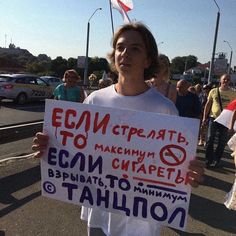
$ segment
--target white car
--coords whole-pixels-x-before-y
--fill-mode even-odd
[[[51,76],[41,76],[40,78],[42,79],[51,86],[53,87],[54,90],[59,84],[63,83],[61,79],[57,77]]]
[[[47,83],[45,81],[34,75],[24,74],[0,74],[0,100],[5,99],[9,99],[13,100],[19,104],[24,104],[28,101],[37,100],[43,100],[47,98],[52,98],[53,96],[53,88]]]

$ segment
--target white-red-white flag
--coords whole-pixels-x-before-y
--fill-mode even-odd
[[[236,99],[234,99],[234,100],[230,102],[217,118],[216,117],[215,121],[223,125],[228,128],[229,128],[233,113],[236,109]],[[234,127],[233,127],[236,132],[236,123],[235,121]]]
[[[129,23],[130,21],[129,16],[128,18],[127,12],[133,9],[133,4],[132,0],[110,0],[113,8],[117,9],[119,11],[123,18],[124,23]]]

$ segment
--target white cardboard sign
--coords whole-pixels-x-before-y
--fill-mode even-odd
[[[47,100],[46,105],[44,123],[44,132],[50,136],[48,148],[41,161],[42,195],[67,202],[121,214],[131,217],[158,223],[179,229],[184,230],[186,225],[191,189],[188,183],[188,162],[195,157],[196,151],[199,123],[198,119],[192,119],[139,111],[125,110],[61,101]]]

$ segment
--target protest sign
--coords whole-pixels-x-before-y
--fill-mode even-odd
[[[161,224],[184,230],[186,225],[191,189],[188,183],[188,169],[189,161],[195,158],[198,135],[199,120],[139,111],[117,109],[62,101],[46,100],[44,124],[44,132],[49,135],[49,145],[41,161],[42,195],[67,202],[95,208]]]

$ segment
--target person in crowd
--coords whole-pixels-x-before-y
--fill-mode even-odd
[[[88,104],[92,104],[109,107],[113,107],[161,113],[172,115],[177,115],[178,113],[173,103],[168,99],[157,92],[155,88],[150,88],[144,80],[153,77],[157,70],[158,60],[158,49],[153,35],[145,25],[138,23],[130,23],[122,26],[115,34],[113,38],[113,49],[109,57],[112,67],[118,74],[118,82],[110,86],[93,92],[85,99],[84,103]],[[115,235],[118,236],[142,236],[140,235],[156,236],[160,234],[160,226],[157,224],[112,213],[103,211],[97,208],[92,208],[82,207],[81,219],[87,221],[88,225],[88,235],[93,236]],[[190,172],[190,184],[196,187],[201,182],[204,168],[198,161],[195,160],[190,162],[189,170]],[[34,139],[32,149],[37,152],[35,157],[40,157],[47,146],[48,138],[46,134],[41,133],[37,133]]]
[[[201,94],[200,92],[199,98],[201,106],[201,122],[199,136],[199,141],[198,145],[200,146],[204,146],[206,145],[207,135],[208,126],[208,122],[202,122],[204,110],[205,105],[207,101],[207,98],[211,89],[211,84],[207,84],[203,86],[203,89]]]
[[[99,89],[100,89],[110,86],[113,82],[111,78],[108,78],[104,79],[100,79],[98,85]]]
[[[70,70],[65,71],[62,81],[63,81],[63,83],[58,85],[55,89],[54,92],[54,98],[57,100],[62,100],[76,102],[83,102],[85,98],[85,93],[83,88],[78,86],[78,83],[80,79],[80,77],[74,69],[70,69]]]
[[[194,94],[196,94],[196,91],[195,86],[190,85],[188,88],[188,91]]]
[[[199,99],[197,95],[192,93],[193,92],[189,92],[189,87],[192,85],[187,80],[181,79],[183,80],[179,80],[176,85],[177,93],[176,106],[179,112],[179,115],[183,117],[196,118],[200,118],[201,111],[201,107]]]
[[[162,54],[161,53],[158,57],[159,61],[159,66],[158,73],[151,79],[147,81],[148,85],[151,86],[155,87],[156,89],[166,97],[170,99],[174,104],[176,101],[177,94],[176,89],[174,85],[170,83],[170,63],[169,59],[166,55]]]
[[[208,136],[206,146],[206,168],[213,167],[219,167],[223,152],[228,139],[228,128],[218,122],[214,121],[220,114],[225,107],[235,96],[235,92],[229,88],[230,79],[230,75],[226,74],[223,74],[220,79],[220,86],[211,90],[208,97],[204,110],[203,119],[202,121],[204,125],[209,118],[208,127]],[[214,143],[217,132],[218,132],[218,136],[217,145],[216,149],[214,151]]]
[[[194,86],[195,90],[195,94],[199,97],[202,92],[203,92],[202,85],[198,83],[199,84],[197,84]]]

